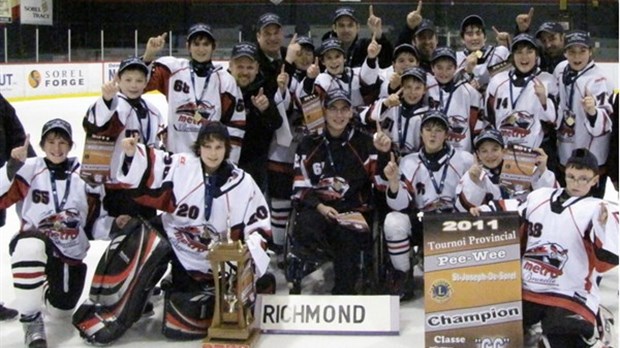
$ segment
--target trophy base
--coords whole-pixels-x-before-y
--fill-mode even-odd
[[[260,331],[257,329],[251,329],[250,334],[248,338],[244,340],[225,339],[217,338],[212,338],[208,337],[203,340],[202,348],[220,348],[224,347],[229,348],[250,348],[254,347],[260,335]]]

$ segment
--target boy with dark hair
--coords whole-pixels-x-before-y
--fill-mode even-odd
[[[598,173],[599,167],[597,158],[585,148],[574,150],[566,162],[566,186],[562,188],[542,188],[531,192],[519,209],[523,222],[520,230],[522,242],[523,304],[523,322],[524,332],[529,333],[532,326],[540,322],[543,334],[552,348],[579,347],[594,347],[602,337],[595,335],[597,314],[600,304],[600,296],[597,278],[618,265],[618,210],[613,206],[591,195],[600,177]],[[536,343],[539,338],[526,335],[526,343]]]
[[[114,151],[112,156],[109,180],[105,181],[106,197],[104,203],[110,217],[119,217],[123,215],[140,216],[148,219],[157,215],[155,210],[137,204],[116,180],[117,166],[123,151],[121,144],[125,137],[134,137],[141,143],[151,147],[158,147],[158,141],[157,135],[165,127],[165,121],[156,106],[142,97],[148,81],[148,69],[146,64],[137,57],[131,57],[121,61],[116,78],[102,85],[102,96],[88,110],[83,120],[84,129],[90,134],[115,140]],[[118,229],[122,227],[124,218],[119,218],[120,225],[112,228]]]
[[[505,64],[509,64],[507,60],[510,53],[506,47],[502,46],[486,45],[486,35],[484,19],[477,15],[471,15],[462,20],[460,27],[460,35],[465,48],[461,51],[457,52],[457,64],[458,68],[462,68],[472,75],[472,79],[471,83],[482,93],[485,91],[491,77],[495,71],[501,69]],[[470,71],[470,66],[475,67]]]
[[[612,121],[610,117],[612,110],[609,100],[610,90],[607,77],[593,59],[593,42],[588,33],[580,30],[576,30],[566,33],[564,51],[567,61],[559,64],[556,68],[554,74],[559,83],[558,132],[558,145],[559,161],[561,166],[566,166],[567,160],[575,148],[586,148],[597,158],[600,178],[594,196],[602,198],[605,192],[606,166],[609,151]]]
[[[189,152],[201,126],[211,121],[220,121],[228,127],[233,147],[231,159],[234,163],[238,162],[245,129],[245,108],[241,92],[233,77],[220,66],[215,66],[212,61],[216,45],[216,39],[210,26],[203,23],[196,23],[190,27],[187,34],[186,47],[189,53],[189,59],[168,56],[156,59],[156,55],[165,46],[166,34],[149,38],[142,60],[149,66],[150,74],[145,91],[157,90],[166,96],[168,104],[168,117],[165,149],[174,153]]]
[[[500,131],[493,129],[485,129],[474,139],[474,163],[460,180],[456,190],[457,198],[455,204],[457,211],[468,212],[477,217],[481,211],[495,211],[514,210],[519,202],[513,201],[514,205],[509,205],[507,200],[512,198],[507,190],[500,183],[500,179],[505,151],[504,139]],[[548,157],[542,149],[535,149],[538,154],[536,161],[536,170],[532,175],[532,188],[537,189],[543,187],[556,187],[557,185],[554,173],[547,169],[547,163]]]
[[[67,157],[73,145],[72,132],[69,122],[59,119],[53,119],[44,124],[39,145],[46,155],[42,157],[28,158],[29,136],[22,145],[12,149],[11,158],[0,170],[0,208],[6,208],[19,201],[23,202],[20,231],[12,238],[9,247],[15,292],[25,336],[25,344],[31,348],[47,347],[42,310],[43,305],[52,317],[63,318],[70,316],[81,295],[85,283],[86,265],[83,260],[86,256],[92,231],[88,230],[89,204],[94,202],[89,193],[93,192],[79,174],[79,164],[76,158]]]
[[[420,145],[420,125],[422,117],[429,109],[425,99],[427,88],[427,74],[422,68],[414,67],[403,72],[400,78],[402,82],[398,91],[385,98],[380,98],[368,108],[365,113],[365,123],[371,125],[379,124],[384,132],[389,135],[392,142],[393,148],[398,157],[404,156],[410,153],[419,151]]]
[[[447,116],[439,110],[430,110],[423,116],[421,124],[421,136],[423,145],[419,152],[410,154],[402,158],[398,165],[393,156],[384,170],[384,174],[390,184],[386,192],[387,203],[392,210],[385,218],[384,227],[385,238],[391,262],[395,272],[390,285],[390,292],[404,300],[412,298],[413,294],[409,286],[412,276],[409,255],[412,243],[420,249],[423,244],[423,232],[422,225],[417,216],[419,212],[430,213],[453,212],[457,185],[459,180],[473,162],[472,154],[462,151],[457,151],[447,143],[449,124]]]
[[[387,68],[381,70],[380,74],[383,81],[381,87],[379,97],[386,97],[391,94],[395,93],[401,88],[401,77],[403,72],[411,68],[419,66],[420,60],[420,56],[416,47],[410,44],[405,43],[398,46],[394,49],[393,56],[393,64]]]
[[[484,126],[481,116],[483,103],[481,94],[463,79],[461,73],[457,73],[456,54],[450,47],[440,47],[433,52],[431,65],[435,83],[428,86],[429,103],[431,108],[436,108],[448,115],[450,123],[448,142],[457,149],[469,152],[472,150],[472,141],[475,136]]]

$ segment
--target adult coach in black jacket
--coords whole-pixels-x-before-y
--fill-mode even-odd
[[[332,30],[323,35],[323,40],[330,37],[337,37],[342,43],[343,48],[345,52],[345,65],[349,67],[361,67],[367,55],[367,49],[373,38],[366,38],[360,39],[358,35],[360,29],[360,25],[355,15],[355,11],[349,7],[340,7],[335,12],[333,18]],[[373,6],[369,5],[369,16],[367,22],[368,27],[377,42],[382,48],[378,58],[380,68],[388,68],[392,63],[393,44],[383,34],[381,18],[374,15]]]
[[[259,64],[260,71],[265,81],[264,86],[264,93],[272,98],[278,89],[276,78],[281,71],[281,67],[286,56],[286,47],[283,47],[284,37],[282,25],[280,17],[276,14],[272,13],[264,13],[259,18],[256,25],[256,39],[258,46],[257,60]]]

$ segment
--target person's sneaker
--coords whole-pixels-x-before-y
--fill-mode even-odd
[[[25,335],[25,344],[30,348],[47,348],[46,337],[43,319],[40,312],[36,314],[29,316],[22,316],[20,320],[22,324]]]
[[[275,277],[271,272],[267,272],[256,281],[256,290],[257,294],[276,294],[276,281]]]
[[[396,295],[400,297],[400,301],[406,301],[411,300],[414,296],[413,290],[411,282],[411,271],[404,272],[397,270],[393,270],[388,286],[389,286],[388,292],[392,295]]]
[[[0,321],[5,321],[10,320],[16,318],[18,314],[17,310],[6,307],[2,304],[0,304]]]

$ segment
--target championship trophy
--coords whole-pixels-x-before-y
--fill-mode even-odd
[[[251,348],[256,342],[259,335],[259,330],[253,326],[254,319],[252,309],[255,298],[254,275],[250,253],[248,247],[240,241],[233,242],[230,237],[230,230],[223,241],[210,243],[207,257],[211,264],[215,280],[215,305],[212,323],[208,330],[208,336],[203,342],[203,348],[211,348],[224,346],[233,348]]]

